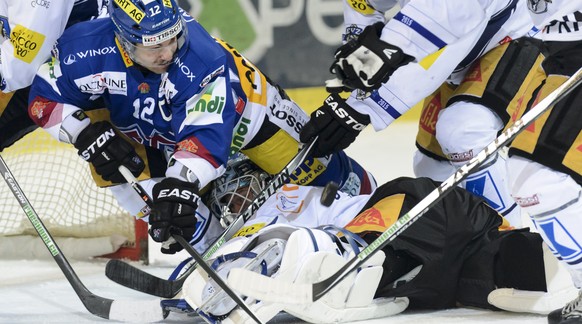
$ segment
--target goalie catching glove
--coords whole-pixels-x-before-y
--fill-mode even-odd
[[[139,176],[145,167],[145,163],[136,152],[133,146],[116,132],[111,123],[104,121],[100,121],[89,125],[81,131],[74,145],[81,157],[92,164],[96,173],[100,175],[103,179],[115,183],[126,183],[125,179],[118,170],[119,166],[123,165],[129,169],[134,176]]]
[[[323,105],[311,114],[311,118],[304,126],[301,131],[300,136],[301,142],[306,143],[312,138],[318,135],[314,156],[319,157],[339,152],[349,146],[370,121],[369,117],[356,111],[346,103],[344,99],[337,94],[330,94],[325,100]]]
[[[368,92],[378,88],[382,83],[386,82],[395,70],[401,66],[413,61],[413,57],[406,54],[398,47],[382,41],[380,38],[384,24],[379,22],[365,28],[357,38],[351,40],[337,49],[335,55],[335,60],[330,69],[331,72],[336,75],[337,79],[326,82],[326,87],[329,92],[336,93],[346,90],[350,91],[358,89]]]
[[[149,220],[150,228],[149,233],[154,241],[162,243],[161,252],[165,254],[173,254],[182,250],[182,246],[171,238],[174,233],[182,236],[188,241],[190,241],[196,229],[197,220],[196,215],[199,199],[199,195],[198,182],[193,183],[184,181],[174,178],[166,178],[153,186],[153,205]]]

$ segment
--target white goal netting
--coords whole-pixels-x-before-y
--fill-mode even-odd
[[[135,220],[126,212],[120,208],[108,189],[98,188],[92,180],[88,164],[78,156],[74,147],[60,143],[50,137],[45,131],[37,129],[2,152],[2,156],[33,207],[53,237],[92,239],[100,237],[122,236],[129,239],[128,245],[135,244]],[[0,189],[0,239],[26,235],[36,235],[36,232],[7,185],[3,180]]]

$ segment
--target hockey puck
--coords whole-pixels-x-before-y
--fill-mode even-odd
[[[320,203],[325,206],[328,207],[332,204],[339,188],[338,184],[332,181],[329,181],[324,188],[320,198]]]

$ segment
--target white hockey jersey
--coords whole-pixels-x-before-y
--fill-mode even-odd
[[[582,4],[580,1],[564,0],[554,0],[550,1],[542,0],[528,0],[528,6],[529,12],[536,27],[542,31],[536,36],[547,41],[573,41],[582,40]]]
[[[357,91],[353,92],[347,102],[358,111],[369,115],[373,126],[378,131],[386,127],[448,80],[453,83],[461,82],[466,68],[479,57],[502,42],[526,35],[533,25],[528,13],[525,1],[511,0],[448,0],[442,1],[420,0],[398,1],[402,9],[387,22],[382,32],[381,39],[400,48],[407,54],[416,58],[413,62],[399,68],[393,73],[389,80],[367,98],[359,100]],[[394,0],[359,0],[345,2],[344,16],[346,28],[345,39],[351,34],[358,34],[364,26],[383,19],[384,13],[398,3]]]
[[[268,225],[275,224],[286,224],[303,227],[313,228],[323,225],[334,225],[338,227],[343,227],[349,223],[358,213],[370,198],[370,195],[365,195],[351,196],[339,191],[336,194],[334,202],[328,207],[321,204],[320,199],[323,191],[323,187],[301,186],[290,184],[286,184],[266,201],[265,203],[237,234],[237,236],[254,234],[255,232]]]
[[[252,235],[266,226],[274,224],[286,224],[295,226],[312,228],[323,225],[334,225],[338,227],[344,227],[359,213],[369,199],[371,195],[350,196],[340,191],[336,193],[335,199],[331,206],[327,207],[320,203],[323,187],[301,186],[290,184],[286,184],[274,194],[262,205],[251,219],[244,224],[243,228],[236,233],[234,237]],[[206,251],[211,243],[221,232],[219,223],[216,219],[212,219],[207,208],[201,205],[197,211],[198,227],[192,242],[196,244],[195,248],[200,251]]]
[[[2,41],[0,57],[1,61],[0,70],[2,81],[0,88],[5,92],[13,91],[30,85],[40,65],[48,59],[53,45],[64,29],[68,18],[73,6],[73,1],[51,1],[35,0],[31,1],[15,0],[0,1],[1,37]]]
[[[0,0],[0,90],[4,92],[11,92],[29,86],[40,66],[49,58],[53,46],[67,25],[70,16],[75,5],[83,16],[80,20],[86,20],[85,14],[90,10],[93,17],[95,13],[106,12],[105,8],[106,0],[94,0],[90,1],[82,0],[51,1],[47,0]]]

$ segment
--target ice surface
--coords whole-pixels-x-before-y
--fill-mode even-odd
[[[102,319],[89,313],[84,307],[52,258],[46,261],[30,260],[0,260],[0,323],[84,323],[115,322]],[[370,129],[366,129],[347,152],[365,167],[372,171],[379,183],[404,175],[412,176],[412,155],[414,151],[414,138],[416,131],[416,123],[396,123],[384,131],[377,133]],[[487,323],[494,322],[498,324],[519,323],[547,323],[545,316],[462,308],[442,311],[407,313],[373,321],[366,321],[366,323]],[[139,293],[118,285],[107,279],[104,273],[105,261],[101,260],[91,261],[71,261],[73,267],[89,290],[98,295],[106,298],[124,300],[131,299],[147,301],[151,300],[152,296]],[[173,256],[160,255],[155,243],[151,242],[150,257],[152,265],[143,268],[159,277],[168,277],[177,263],[186,257],[184,253]],[[200,318],[174,314],[164,320],[164,323],[204,323]],[[272,322],[281,323],[297,323],[297,320],[289,316],[279,316]]]

